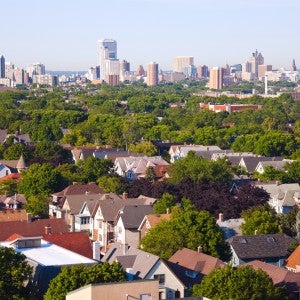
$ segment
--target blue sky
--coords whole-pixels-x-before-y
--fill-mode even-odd
[[[263,53],[266,63],[271,64],[275,67],[290,67],[292,59],[296,58],[296,65],[300,66],[300,26],[299,22],[300,8],[300,0],[137,0],[25,0],[0,0],[1,21],[2,27],[0,37],[0,53],[17,66],[24,67],[34,62],[43,62],[48,70],[84,70],[97,64],[97,40],[103,38],[112,38],[118,41],[118,58],[129,60],[133,70],[140,64],[145,65],[151,61],[156,61],[163,70],[171,69],[173,57],[183,55],[195,56],[195,65],[205,64],[211,67],[244,62],[256,48]]]

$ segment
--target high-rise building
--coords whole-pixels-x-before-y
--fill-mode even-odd
[[[31,77],[34,75],[45,75],[45,65],[44,65],[40,63],[35,63],[26,68],[27,73],[28,71],[29,77],[33,78]]]
[[[136,76],[145,76],[145,71],[142,65],[139,65],[136,71]]]
[[[173,72],[183,72],[184,68],[188,67],[189,66],[194,65],[194,57],[188,56],[177,56],[173,61]]]
[[[293,59],[292,64],[291,70],[293,71],[297,71],[297,68],[295,63],[295,59]]]
[[[210,89],[214,89],[218,90],[222,89],[223,85],[223,69],[224,68],[214,67],[210,70],[210,78],[209,85]]]
[[[251,63],[251,72],[254,74],[255,78],[258,78],[258,65],[263,65],[264,63],[264,58],[261,53],[256,50],[248,60],[249,63]]]
[[[124,60],[123,60],[121,61],[120,62],[120,72],[130,72],[130,63],[128,61]]]
[[[0,57],[0,78],[5,78],[5,59],[3,55]]]
[[[201,65],[197,67],[197,77],[200,78],[208,78],[209,76],[209,71],[207,66],[205,65]]]
[[[117,43],[115,40],[111,39],[101,39],[103,40],[98,40],[98,53],[99,57],[100,73],[100,79],[104,81],[106,76],[107,78],[107,75],[113,75],[111,74],[107,74],[106,69],[106,65],[105,61],[110,60],[117,60]]]
[[[148,64],[147,69],[147,82],[146,82],[148,86],[158,85],[158,64],[154,62],[152,62]]]
[[[265,76],[266,72],[271,71],[272,71],[272,65],[266,65],[262,64],[264,65],[258,65],[258,78],[261,79]]]

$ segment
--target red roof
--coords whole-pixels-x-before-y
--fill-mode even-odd
[[[21,176],[21,174],[19,173],[12,173],[8,175],[0,178],[0,181],[15,179],[15,180],[20,178]]]
[[[300,269],[300,246],[298,246],[287,259],[286,262],[286,267],[295,270]]]
[[[87,232],[67,232],[69,233],[53,234],[43,235],[43,239],[59,246],[67,249],[81,255],[92,259],[93,257],[93,253],[90,239]]]
[[[21,235],[25,237],[36,236],[41,236],[45,234],[45,227],[51,227],[51,233],[55,234],[60,233],[65,233],[69,232],[69,227],[64,219],[39,219],[31,222],[25,221],[10,221],[0,222],[0,241],[4,241],[12,235],[17,234]]]
[[[13,241],[19,238],[20,238],[24,237],[18,234],[15,233],[13,234],[4,241]]]

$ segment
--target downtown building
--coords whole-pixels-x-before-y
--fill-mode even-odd
[[[154,62],[152,62],[148,64],[147,69],[147,78],[146,82],[148,86],[153,86],[158,84],[158,64]]]
[[[217,67],[213,67],[210,71],[209,84],[209,88],[212,89],[217,90],[221,90],[223,86],[223,68]]]

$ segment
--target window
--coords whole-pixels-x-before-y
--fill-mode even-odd
[[[89,224],[90,218],[91,217],[81,217],[81,223],[82,225],[87,224]]]
[[[164,285],[165,283],[165,274],[156,274],[155,276],[154,274],[154,279],[158,280],[160,285]]]
[[[122,234],[122,227],[118,227],[118,233],[121,234]]]
[[[140,300],[151,300],[152,298],[151,294],[141,294],[140,296]]]

